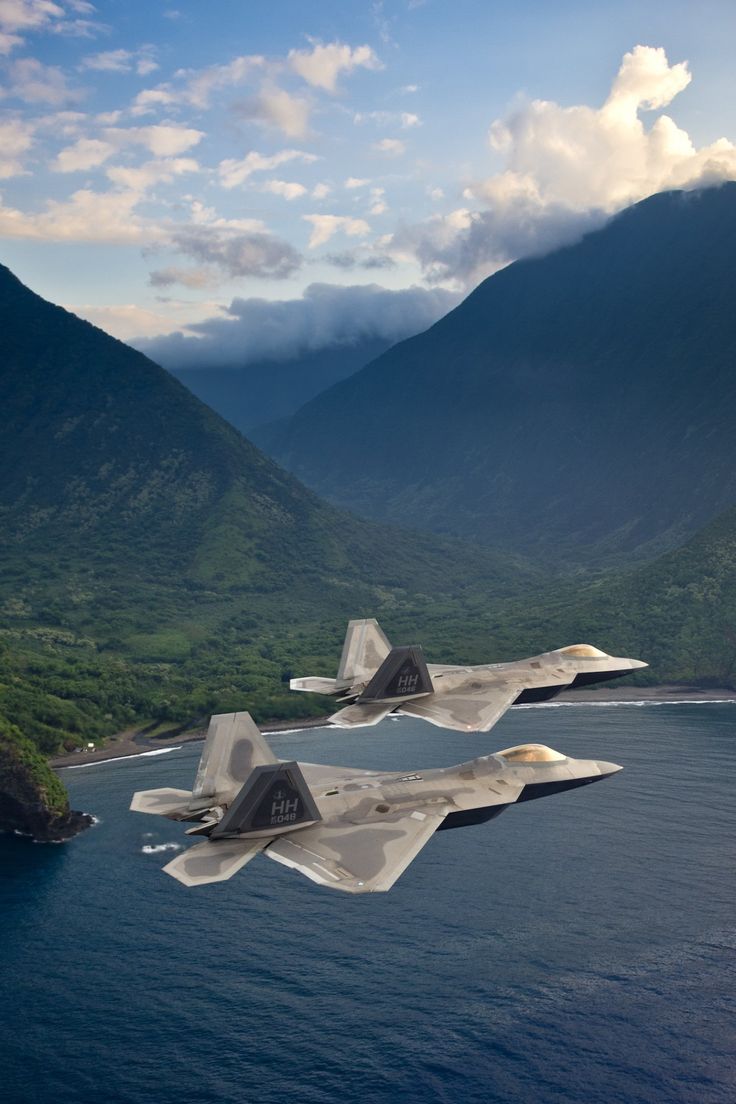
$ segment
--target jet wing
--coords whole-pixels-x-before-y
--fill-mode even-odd
[[[163,870],[186,886],[192,886],[227,880],[235,874],[270,842],[270,837],[251,839],[237,839],[208,840],[188,849],[166,865]]]
[[[517,698],[523,687],[518,683],[509,684],[501,682],[490,685],[476,681],[467,683],[455,690],[403,703],[397,708],[398,712],[423,719],[440,727],[461,731],[489,731]]]
[[[332,786],[344,782],[349,782],[359,777],[374,778],[386,776],[386,771],[369,770],[307,763],[299,761],[299,766],[306,781],[310,788],[322,786]]]
[[[297,870],[320,885],[350,893],[385,892],[391,887],[441,824],[448,810],[444,805],[441,811],[426,812],[418,810],[386,818],[379,822],[356,824],[347,820],[327,826],[320,824],[278,839],[264,851],[265,855],[284,865]]]

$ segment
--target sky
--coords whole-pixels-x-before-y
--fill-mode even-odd
[[[121,338],[154,350],[163,362],[232,364],[376,336],[398,339],[433,322],[487,276],[512,260],[569,242],[630,203],[667,188],[690,188],[736,178],[736,4],[731,0],[610,2],[454,0],[208,0],[0,0],[0,260],[33,289]]]

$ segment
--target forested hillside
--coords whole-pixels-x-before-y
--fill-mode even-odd
[[[415,535],[361,521],[321,502],[151,361],[24,288],[6,268],[0,271],[0,379],[9,433],[0,440],[0,549],[4,567],[0,589],[0,667],[4,691],[0,713],[48,751],[148,720],[185,722],[217,709],[251,708],[260,718],[286,716],[320,705],[287,695],[288,668],[300,655],[311,662],[337,649],[349,617],[377,613],[412,619],[439,615],[461,624],[464,609],[533,583],[534,573],[497,555],[427,535]]]

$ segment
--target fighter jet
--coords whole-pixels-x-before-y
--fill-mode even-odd
[[[436,831],[490,821],[512,805],[600,781],[622,768],[610,762],[571,759],[541,744],[524,744],[451,767],[406,773],[372,771],[278,760],[248,713],[232,713],[212,717],[193,790],[164,789],[136,792],[130,809],[193,823],[187,834],[206,838],[165,865],[164,871],[188,887],[227,880],[259,853],[299,872],[322,886],[354,894],[388,891]]]
[[[375,619],[350,620],[336,679],[312,677],[290,679],[290,689],[336,696],[339,701],[351,703],[330,717],[331,723],[346,728],[374,725],[393,712],[421,718],[440,727],[461,731],[489,731],[511,705],[548,700],[571,686],[579,687],[616,678],[648,664],[635,659],[613,657],[589,644],[577,644],[517,661],[468,667],[428,664],[419,645],[392,647]]]

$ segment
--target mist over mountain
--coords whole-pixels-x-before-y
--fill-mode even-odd
[[[199,397],[242,431],[290,415],[315,395],[358,370],[397,342],[421,331],[453,307],[459,296],[446,290],[411,287],[394,291],[375,284],[344,286],[316,283],[307,286],[301,297],[289,300],[235,299],[222,314],[188,327],[189,334],[178,333],[132,343],[169,370]]]
[[[170,368],[171,373],[195,395],[243,433],[247,434],[256,427],[289,416],[317,394],[364,367],[392,345],[392,340],[364,339],[356,344],[327,347],[281,361],[260,360],[238,367]]]
[[[578,243],[542,257],[517,262],[487,279],[458,307],[425,332],[392,348],[363,370],[309,402],[287,424],[255,434],[258,441],[309,484],[336,501],[371,516],[470,537],[540,557],[557,565],[648,556],[673,546],[736,501],[736,250],[736,183],[699,191],[660,193],[630,208]]]

